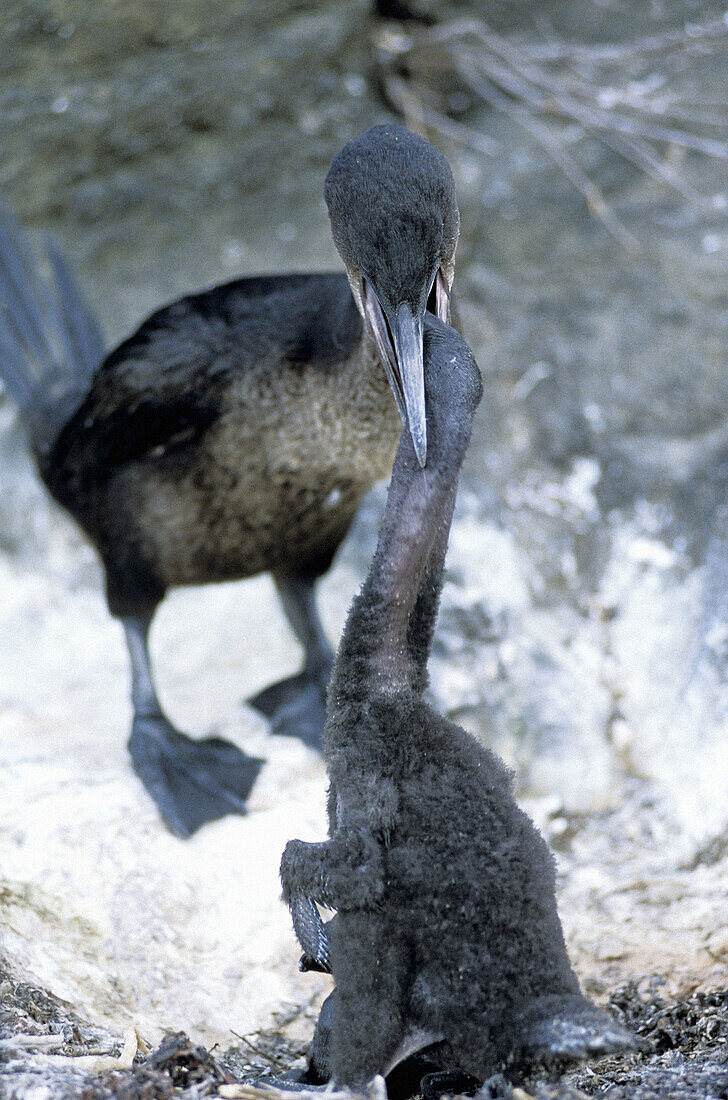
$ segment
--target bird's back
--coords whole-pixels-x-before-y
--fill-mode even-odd
[[[137,330],[107,355],[98,369],[86,401],[66,430],[55,455],[55,463],[81,439],[103,451],[114,450],[105,436],[120,433],[120,417],[133,418],[138,407],[175,407],[184,398],[202,403],[204,394],[221,392],[232,379],[303,368],[320,371],[341,369],[361,336],[361,322],[344,274],[308,275],[279,275],[244,278],[184,297],[154,312]]]
[[[384,373],[363,333],[361,322],[345,276],[321,274],[246,278],[183,299],[157,312],[103,361],[86,400],[66,427],[41,469],[52,492],[80,520],[110,565],[119,531],[134,529],[134,540],[163,587],[243,576],[295,562],[325,567],[345,533],[362,494],[389,469],[399,433],[397,416]]]

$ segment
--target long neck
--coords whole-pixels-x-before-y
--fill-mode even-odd
[[[339,648],[329,695],[330,706],[375,689],[387,692],[406,690],[421,692],[426,685],[426,666],[433,634],[442,581],[443,566],[455,500],[459,468],[438,467],[436,462],[421,470],[416,460],[408,431],[404,431],[398,450],[376,550],[366,581],[352,606]]]
[[[456,495],[457,486],[453,485],[450,499],[443,506],[441,516],[422,574],[416,601],[409,618],[407,637],[407,650],[412,663],[412,687],[417,694],[423,693],[429,681],[427,668],[438,612],[443,582],[444,566]]]

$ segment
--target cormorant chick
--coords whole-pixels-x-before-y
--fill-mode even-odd
[[[377,548],[365,583],[350,612],[331,675],[324,748],[330,779],[330,839],[319,844],[289,841],[281,865],[282,888],[309,963],[331,970],[336,984],[323,1026],[330,1034],[317,1035],[319,1059],[327,1057],[336,1084],[358,1089],[378,1074],[385,1075],[414,1052],[427,1049],[428,1060],[482,1080],[505,1066],[534,1060],[580,1057],[631,1047],[631,1037],[583,996],[568,959],[556,905],[554,863],[546,842],[512,797],[511,776],[502,762],[462,729],[439,715],[422,700],[458,476],[482,389],[479,373],[468,347],[453,330],[429,315],[425,325],[425,376],[427,396],[428,462],[421,470],[406,431],[399,445]],[[325,928],[312,902],[338,910]]]
[[[20,229],[8,216],[0,226],[0,373],[21,408],[43,479],[54,497],[75,517],[98,550],[105,567],[109,610],[123,622],[130,657],[134,714],[129,746],[133,764],[173,832],[183,836],[226,812],[241,811],[262,762],[217,738],[194,742],[171,726],[157,698],[150,667],[147,636],[154,613],[169,588],[272,573],[290,624],[306,651],[303,672],[263,691],[251,702],[272,719],[274,732],[292,734],[320,748],[326,690],[333,656],[316,611],[313,583],[328,569],[364,494],[390,471],[400,431],[387,379],[412,433],[420,463],[426,461],[421,321],[428,306],[447,319],[459,220],[448,162],[432,145],[398,125],[375,126],[346,145],[334,159],[325,184],[332,231],[348,271],[341,273],[244,278],[180,300],[155,313],[105,359],[98,329],[59,252],[49,245],[53,286],[42,283]]]

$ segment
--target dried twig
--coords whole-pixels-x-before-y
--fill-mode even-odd
[[[123,1049],[118,1057],[110,1055],[98,1054],[72,1056],[53,1054],[35,1054],[35,1059],[56,1066],[62,1065],[68,1068],[88,1073],[99,1073],[111,1070],[130,1070],[139,1047],[137,1035],[134,1027],[125,1031]]]
[[[540,124],[519,104],[514,104],[493,86],[486,83],[464,70],[463,75],[468,75],[468,82],[495,108],[508,114],[545,149],[564,174],[584,196],[590,213],[604,224],[609,231],[628,251],[637,252],[640,245],[618,218],[598,187],[546,127]]]
[[[421,121],[424,126],[482,154],[492,156],[502,151],[501,144],[476,130],[453,120],[444,114],[431,107],[426,106],[423,101],[417,98],[405,81],[398,77],[389,76],[385,78],[385,86],[388,96],[398,107],[406,119]]]
[[[377,1076],[372,1081],[365,1092],[357,1094],[345,1089],[335,1089],[330,1086],[323,1090],[289,1090],[282,1086],[246,1084],[244,1083],[219,1085],[217,1095],[222,1100],[323,1100],[351,1100],[365,1098],[365,1100],[387,1100],[386,1084],[383,1077]]]
[[[728,35],[728,19],[725,15],[699,23],[688,24],[681,28],[667,30],[654,35],[644,36],[625,43],[590,46],[553,40],[546,44],[529,46],[529,51],[534,58],[543,61],[582,62],[605,64],[619,64],[636,58],[641,59],[652,53],[662,54],[668,51],[693,48],[715,42],[722,45]]]
[[[562,43],[550,31],[548,43],[515,42],[476,19],[459,20],[404,36],[385,30],[376,41],[386,92],[414,129],[434,131],[489,157],[498,151],[492,139],[461,120],[449,117],[448,88],[462,88],[472,104],[486,104],[506,115],[535,139],[584,197],[590,210],[625,247],[633,251],[638,244],[566,145],[573,143],[573,125],[567,135],[546,123],[551,116],[578,125],[577,140],[587,132],[658,181],[669,184],[687,200],[706,207],[712,201],[692,187],[658,151],[658,146],[678,147],[706,156],[728,160],[728,117],[720,100],[696,102],[668,87],[670,71],[683,73],[686,58],[715,54],[728,49],[728,13],[723,17],[646,37],[624,44],[591,47]],[[644,70],[660,61],[660,72]]]
[[[0,1050],[50,1050],[64,1045],[65,1041],[63,1035],[40,1035],[19,1034],[0,1040]]]

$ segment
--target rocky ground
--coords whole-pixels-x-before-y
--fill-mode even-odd
[[[492,157],[441,140],[456,175],[463,222],[457,278],[465,329],[484,373],[485,395],[460,494],[433,665],[433,694],[441,708],[498,750],[516,770],[519,795],[558,853],[561,912],[574,962],[586,991],[624,1016],[647,1042],[642,1052],[548,1079],[488,1083],[490,1096],[724,1097],[728,1095],[728,912],[726,499],[728,487],[728,377],[724,361],[728,275],[725,167],[720,160],[670,153],[682,176],[702,198],[689,200],[577,133],[574,148],[638,243],[630,253],[589,216],[582,197],[511,119],[481,110],[468,119],[495,143]],[[217,822],[185,844],[166,834],[130,769],[125,749],[130,714],[122,631],[106,614],[95,555],[39,486],[12,406],[0,402],[0,757],[4,769],[0,810],[0,1087],[9,1097],[221,1095],[249,1071],[286,1069],[302,1056],[328,979],[296,972],[297,947],[278,893],[277,860],[288,837],[322,837],[325,778],[320,760],[301,745],[273,737],[242,700],[299,662],[267,578],[171,595],[158,617],[153,642],[162,694],[172,718],[195,735],[216,730],[267,761],[246,817]],[[320,193],[327,163],[344,140],[390,113],[381,98],[363,0],[240,2],[10,0],[0,17],[0,190],[26,225],[57,234],[112,340],[122,337],[150,310],[180,293],[245,272],[338,268]],[[469,8],[517,39],[552,31],[570,39],[608,42],[706,16],[704,3],[491,3]],[[382,490],[368,501],[321,592],[324,618],[334,638],[372,550]],[[135,1068],[97,1073],[57,1056],[118,1052],[134,1027],[124,1057]],[[691,93],[707,101],[719,97],[721,71],[712,61]],[[64,1046],[39,1051],[28,1036],[60,1036]],[[430,4],[440,19],[463,11]]]

